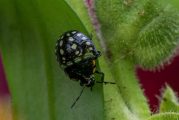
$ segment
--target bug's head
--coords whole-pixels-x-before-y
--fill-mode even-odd
[[[92,79],[90,80],[88,85],[85,86],[87,87],[93,87],[95,82],[95,81],[96,80]]]
[[[87,78],[84,80],[83,81],[81,78],[80,83],[81,86],[92,87],[94,86],[95,82],[94,78],[93,77],[91,78]]]

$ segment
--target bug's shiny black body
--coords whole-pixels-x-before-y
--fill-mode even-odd
[[[57,59],[60,65],[68,75],[70,78],[71,79],[78,81],[79,80],[80,81],[80,85],[83,86],[91,87],[92,88],[95,82],[94,75],[94,73],[101,73],[96,71],[96,59],[100,56],[100,52],[96,50],[95,46],[94,45],[90,39],[82,33],[78,31],[74,30],[72,30],[64,33],[57,42],[56,47],[56,53]],[[104,75],[103,72],[102,75]]]
[[[80,84],[81,86],[86,85],[87,87],[91,87],[93,86],[95,81],[94,82],[94,77],[91,75],[93,75],[95,71],[94,71],[96,67],[95,63],[94,65],[94,60],[93,60],[87,59],[89,60],[84,60],[76,64],[73,64],[73,65],[66,68],[65,67],[65,72],[68,74],[71,79],[73,79],[80,80]]]

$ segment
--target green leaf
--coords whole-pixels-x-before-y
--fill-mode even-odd
[[[179,112],[179,104],[178,99],[175,94],[173,90],[167,85],[167,86],[162,96],[162,98],[160,102],[160,112]]]
[[[35,1],[27,0],[22,1],[20,0],[0,0],[0,47],[3,59],[4,66],[12,96],[12,100],[14,113],[14,119],[19,120],[74,120],[72,119],[81,120],[103,120],[104,115],[102,86],[100,85],[95,85],[92,92],[86,88],[79,101],[73,109],[69,108],[79,94],[82,88],[80,86],[78,82],[71,81],[59,67],[54,54],[54,49],[57,38],[58,39],[59,35],[68,30],[76,29],[87,34],[86,30],[76,15],[68,5],[62,0],[39,0]]]
[[[128,120],[135,120],[133,119],[141,120],[146,118],[150,116],[150,111],[148,106],[147,101],[144,95],[143,96],[143,92],[139,86],[140,86],[136,77],[135,68],[133,64],[129,61],[125,60],[119,60],[121,59],[115,61],[113,65],[112,63],[110,67],[111,69],[109,70],[113,71],[112,74],[117,84],[118,89],[117,89],[120,96],[116,96],[121,98],[128,112],[130,112],[125,116],[132,116],[127,119]],[[123,111],[117,111],[120,112],[124,112],[123,114],[125,113],[123,107]],[[116,108],[118,107],[117,105]]]
[[[163,113],[154,115],[147,119],[145,120],[178,120],[179,118],[179,114],[178,113],[170,112],[165,112],[167,113]]]

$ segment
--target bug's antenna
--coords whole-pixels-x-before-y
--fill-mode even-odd
[[[84,86],[81,91],[79,96],[78,96],[74,102],[71,106],[72,109],[81,96],[86,86]]]

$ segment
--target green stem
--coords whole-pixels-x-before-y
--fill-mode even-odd
[[[150,116],[150,112],[149,108],[147,104],[147,101],[143,94],[143,92],[139,86],[140,86],[136,77],[135,69],[135,65],[130,61],[128,61],[124,59],[120,59],[116,61],[118,62],[114,62],[111,67],[111,70],[115,72],[112,73],[116,81],[118,88],[118,92],[120,93],[123,100],[128,109],[131,113],[132,114],[136,115],[140,120],[140,118],[142,119],[147,117]]]

